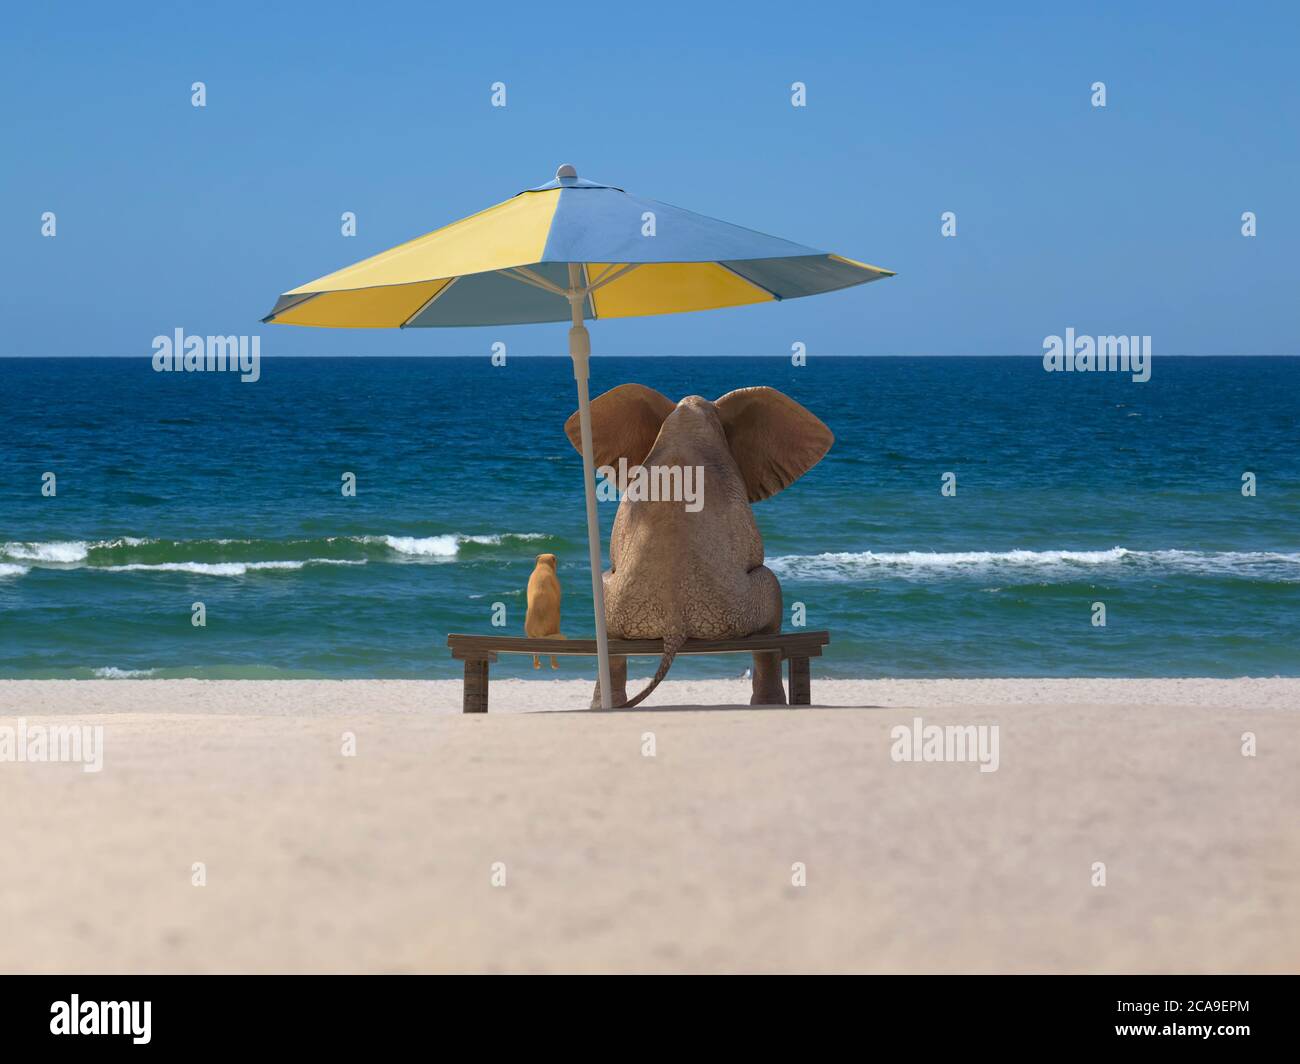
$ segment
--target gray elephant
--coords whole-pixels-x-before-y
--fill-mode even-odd
[[[639,494],[634,484],[619,504],[610,541],[610,569],[603,574],[607,630],[612,639],[664,639],[664,655],[650,684],[629,702],[626,695],[626,657],[611,659],[612,705],[638,705],[663,679],[686,639],[719,640],[781,631],[782,599],[778,578],[764,565],[763,543],[750,506],[787,487],[823,458],[835,439],[827,426],[797,402],[769,386],[732,390],[714,402],[692,395],[675,404],[649,387],[626,383],[603,394],[590,404],[596,465],[616,469],[642,467]],[[786,704],[779,653],[755,653],[751,704]],[[657,499],[645,497],[647,485],[691,487],[700,497],[686,500],[679,491],[660,492]],[[569,440],[580,450],[579,418],[575,412],[564,425]],[[599,683],[591,706],[600,706]]]

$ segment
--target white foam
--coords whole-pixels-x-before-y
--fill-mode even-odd
[[[170,572],[184,572],[198,575],[215,576],[242,576],[251,571],[270,570],[298,570],[308,565],[366,565],[365,560],[353,560],[314,558],[302,560],[206,563],[198,562],[136,563],[99,567],[99,571],[112,572],[141,571]]]
[[[384,535],[373,537],[364,537],[362,541],[383,543],[398,553],[411,556],[430,557],[454,557],[460,548],[456,535],[443,535],[428,537],[408,537]]]
[[[548,538],[546,534],[538,533],[468,534],[453,533],[424,537],[382,535],[359,537],[362,543],[382,543],[397,553],[415,557],[428,557],[451,558],[457,555],[462,544],[471,543],[482,545],[500,545],[507,540],[534,540]]]
[[[1175,550],[1137,551],[1116,547],[1107,550],[1085,551],[1059,550],[1032,551],[1028,550],[952,552],[868,552],[780,556],[766,563],[777,574],[809,580],[842,581],[884,576],[922,579],[994,571],[1023,570],[1027,574],[1059,575],[1103,567],[1136,566],[1205,574],[1251,576],[1282,567],[1300,566],[1300,553],[1258,552],[1210,552]]]
[[[328,537],[326,542],[345,541],[384,545],[401,556],[454,559],[463,543],[497,546],[508,540],[535,540],[549,538],[544,533],[514,533],[471,535],[453,533],[424,537],[391,535]],[[84,541],[8,542],[0,546],[0,556],[16,561],[58,565],[79,565],[87,562],[91,550],[142,546],[160,542],[152,538],[124,536],[90,543]],[[300,568],[304,564],[361,564],[355,561],[313,558],[305,561],[205,563],[200,562],[136,563],[128,565],[99,567],[110,571],[159,570],[189,571],[218,575],[241,575],[250,568]],[[253,544],[256,540],[236,538],[223,538],[211,540],[178,541],[191,546],[209,544],[221,546]],[[15,569],[3,575],[19,575]],[[294,540],[289,542],[311,542],[304,540]]]
[[[1171,566],[1207,571],[1226,572],[1234,568],[1264,566],[1300,566],[1300,552],[1201,552],[1177,550],[1160,550],[1148,552],[1139,552],[1142,556],[1155,562]]]
[[[0,578],[7,577],[21,576],[29,571],[29,567],[15,564],[5,563],[0,563]]]
[[[110,666],[93,670],[93,674],[96,678],[105,679],[126,679],[146,677],[154,675],[155,669],[136,670],[122,669]]]
[[[7,542],[0,548],[0,552],[11,558],[21,560],[60,563],[74,563],[83,561],[87,558],[89,547],[85,541],[53,541],[51,542]]]

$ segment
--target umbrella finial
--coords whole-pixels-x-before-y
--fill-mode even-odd
[[[575,167],[571,164],[566,163],[558,167],[555,175],[557,179],[573,179],[577,178],[577,172]]]

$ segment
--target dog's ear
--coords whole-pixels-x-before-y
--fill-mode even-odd
[[[590,405],[594,454],[596,466],[616,466],[620,457],[625,458],[629,466],[640,465],[653,446],[664,420],[675,408],[675,404],[660,393],[643,385],[629,383],[616,387],[594,399]],[[581,453],[580,413],[576,412],[565,421],[565,432],[573,446]]]
[[[714,402],[732,453],[740,469],[751,503],[768,498],[787,487],[814,466],[829,450],[834,440],[832,431],[811,412],[779,391],[769,387],[748,387],[729,392]]]

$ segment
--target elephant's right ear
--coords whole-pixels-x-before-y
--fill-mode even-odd
[[[661,393],[642,385],[629,383],[614,388],[593,400],[590,407],[595,465],[600,466],[616,466],[620,457],[625,458],[630,466],[640,464],[652,448],[663,422],[675,408],[675,404]],[[573,446],[581,453],[580,414],[576,412],[565,421],[565,432]]]
[[[730,448],[746,485],[750,503],[763,500],[783,490],[814,466],[828,451],[834,440],[831,430],[806,408],[776,389],[764,386],[737,389],[719,398],[715,403]]]

